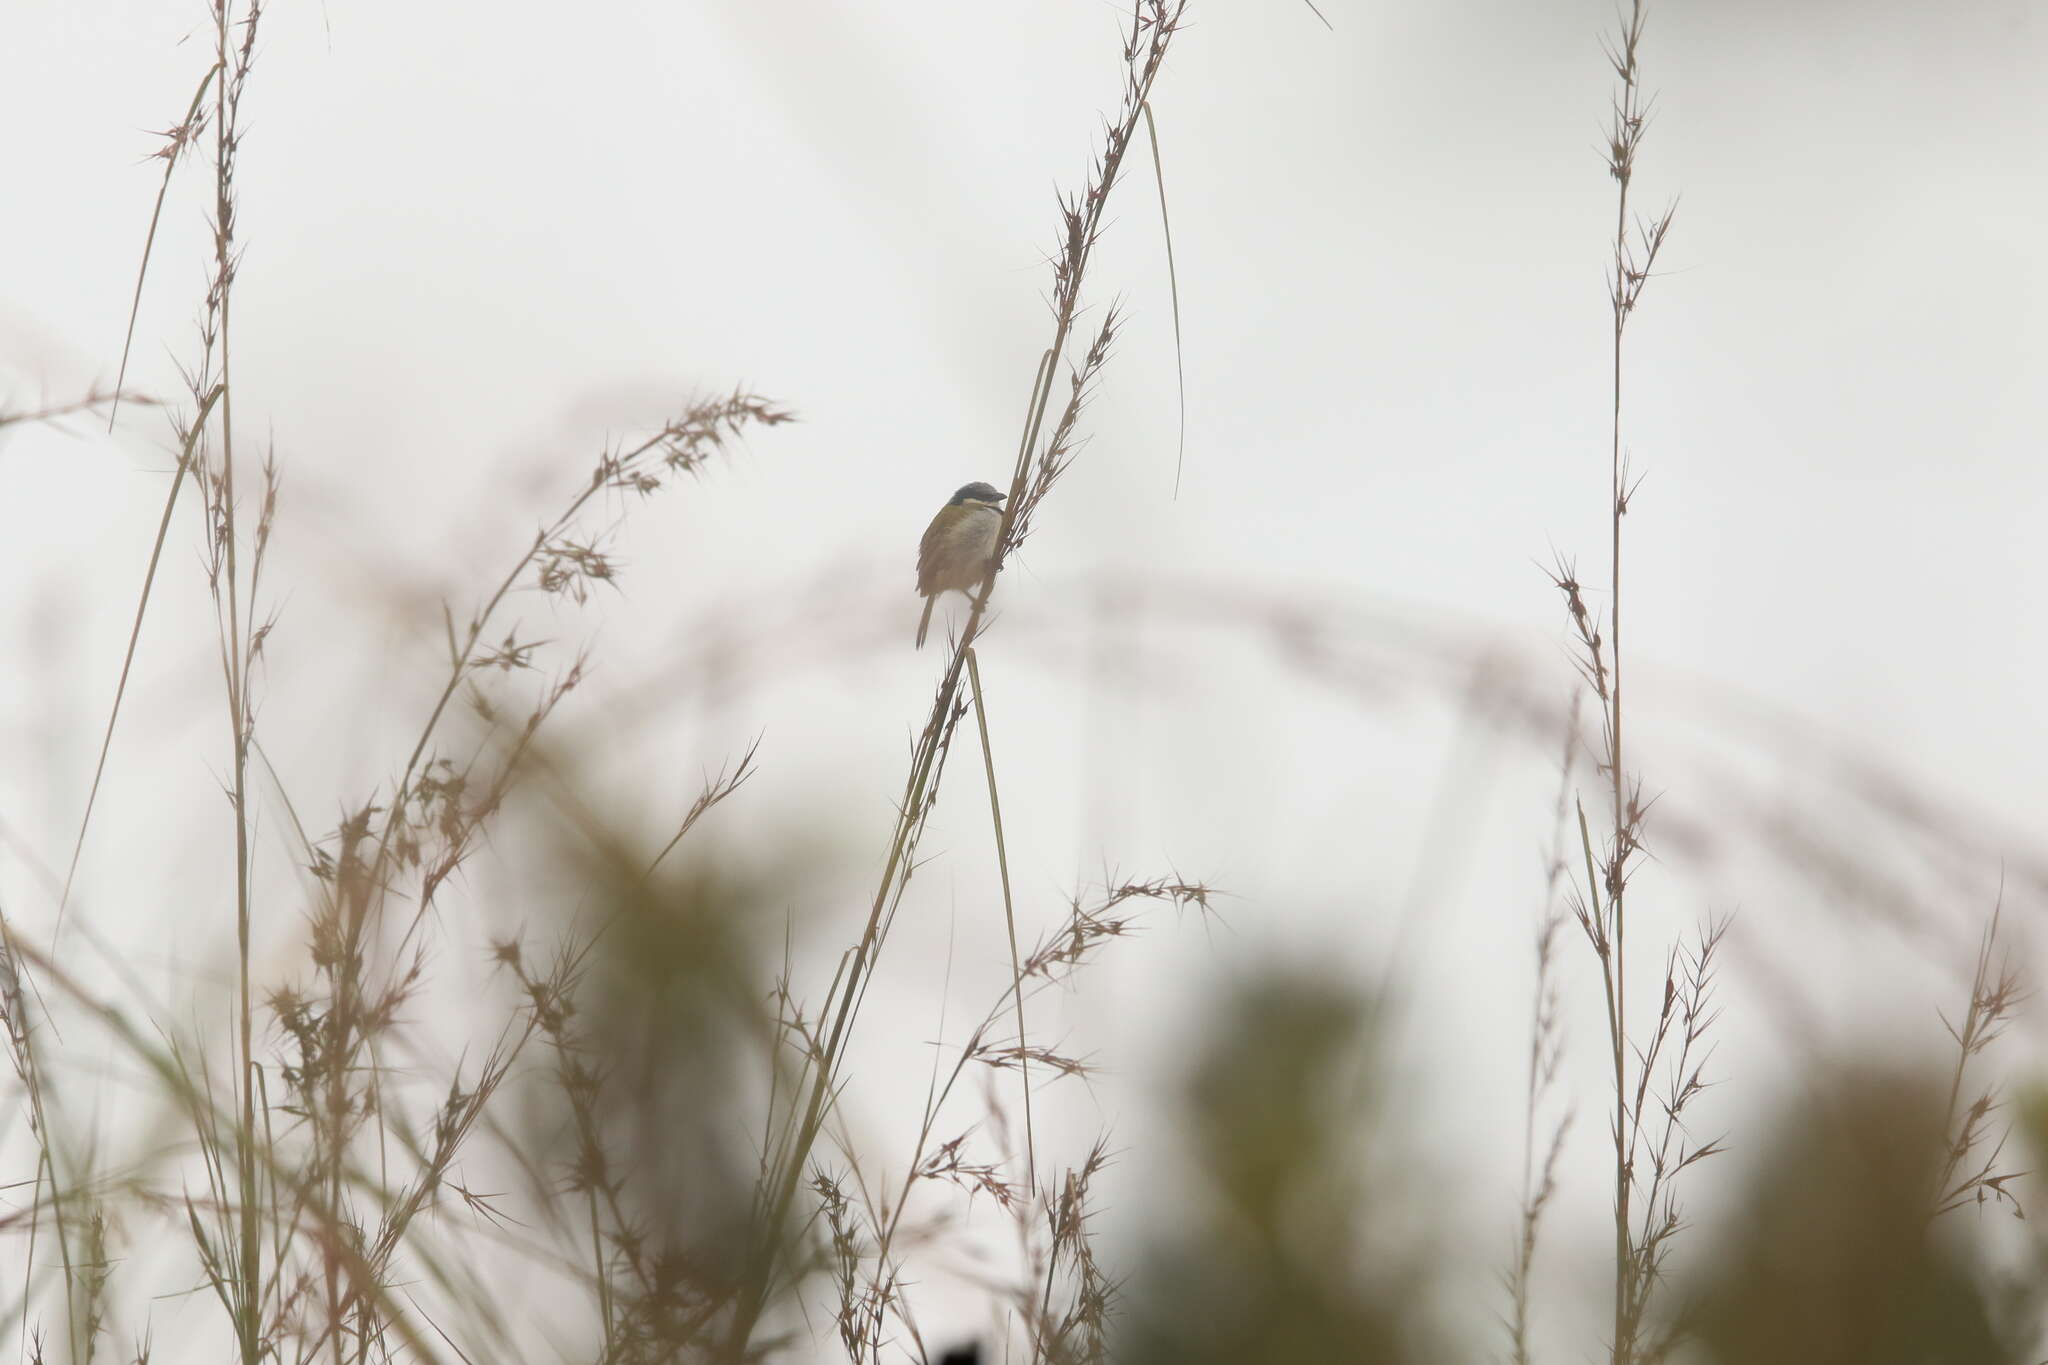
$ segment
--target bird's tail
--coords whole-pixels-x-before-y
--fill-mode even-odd
[[[925,643],[930,622],[936,600],[936,596],[926,598],[916,638],[916,647],[921,649]]]

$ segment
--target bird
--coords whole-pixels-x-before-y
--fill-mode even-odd
[[[946,591],[972,592],[988,575],[1002,519],[1001,503],[1009,496],[983,481],[962,486],[934,517],[920,541],[917,570],[919,592],[926,600],[917,634],[917,648],[924,645],[936,599]]]

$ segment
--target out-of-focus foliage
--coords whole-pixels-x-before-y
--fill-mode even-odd
[[[1186,1362],[1430,1361],[1467,1358],[1474,1340],[1469,1321],[1450,1350],[1432,1298],[1454,1258],[1481,1255],[1431,1242],[1427,1163],[1404,1110],[1374,1067],[1368,1008],[1360,998],[1320,978],[1274,974],[1250,981],[1217,1010],[1181,1094],[1185,1154],[1193,1174],[1152,1215],[1143,1256],[1127,1286],[1114,1360],[1140,1365]],[[1998,1365],[2033,1360],[1998,1323],[2026,1320],[2025,1304],[1994,1311],[1990,1276],[1958,1247],[1968,1209],[1937,1216],[1952,1127],[1944,1082],[1847,1062],[1817,1063],[1795,1100],[1730,1140],[1747,1169],[1738,1189],[1677,1238],[1669,1317],[1651,1325],[1640,1359],[1719,1365]]]
[[[1963,1365],[2020,1360],[2020,1353],[2001,1344],[1973,1269],[1937,1235],[1945,1229],[1933,1220],[1944,1157],[1944,1107],[1942,1090],[1927,1077],[1846,1066],[1809,1075],[1804,1097],[1780,1114],[1752,1157],[1756,1164],[1733,1220],[1718,1228],[1688,1323],[1705,1359],[1736,1365],[1900,1365],[1925,1362]]]
[[[1196,1173],[1128,1288],[1127,1317],[1114,1358],[1138,1365],[1209,1362],[1421,1361],[1435,1359],[1417,1291],[1426,1281],[1428,1263],[1419,1253],[1391,1251],[1414,1241],[1388,1235],[1412,1212],[1392,1179],[1397,1160],[1385,1149],[1394,1130],[1375,1083],[1366,1002],[1350,989],[1325,979],[1276,973],[1249,981],[1218,1009],[1182,1095],[1186,1140]]]
[[[598,834],[589,848],[563,854],[584,894],[582,922],[564,940],[572,945],[542,969],[508,946],[500,955],[519,978],[553,1056],[556,1083],[518,1136],[523,1164],[568,1197],[541,1203],[556,1214],[568,1208],[598,1245],[591,1266],[603,1319],[602,1359],[625,1362],[722,1358],[732,1305],[747,1271],[763,1255],[754,1197],[756,1142],[767,1115],[767,1070],[777,1064],[774,1019],[761,984],[772,976],[758,952],[793,890],[793,859],[780,875],[746,871],[712,850],[650,875],[643,856]]]

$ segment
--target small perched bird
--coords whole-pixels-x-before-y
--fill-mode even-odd
[[[917,647],[923,647],[937,596],[947,591],[972,592],[987,577],[1002,517],[1001,504],[1007,496],[985,482],[974,482],[960,488],[934,518],[921,539],[918,561],[918,591],[926,600],[917,635]]]

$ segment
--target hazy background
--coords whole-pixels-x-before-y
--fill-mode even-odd
[[[1006,477],[1046,320],[1055,187],[1076,184],[1117,92],[1120,10],[1099,3],[822,5],[423,6],[329,2],[271,8],[245,106],[235,358],[238,428],[273,440],[286,480],[260,730],[292,796],[326,815],[388,780],[433,676],[440,597],[473,602],[613,438],[646,431],[693,393],[745,384],[801,414],[694,484],[637,509],[618,539],[626,580],[580,615],[527,601],[532,634],[596,642],[598,671],[566,716],[619,812],[657,837],[712,770],[762,735],[761,775],[720,818],[768,857],[799,826],[843,853],[850,874],[796,913],[837,944],[860,924],[940,654],[913,652],[915,540],[953,487]],[[1188,430],[1178,498],[1174,325],[1150,158],[1135,156],[1090,280],[1096,305],[1119,299],[1130,319],[1085,426],[1093,435],[1002,583],[983,657],[1020,909],[1033,935],[1083,880],[1174,871],[1224,889],[1223,926],[1165,920],[1086,981],[1046,1031],[1107,1069],[1052,1120],[1143,1150],[1182,1037],[1220,977],[1269,955],[1314,956],[1419,1006],[1396,1038],[1457,1226],[1505,1255],[1516,1190],[1530,961],[1559,744],[1475,721],[1459,704],[1474,654],[1511,659],[1531,692],[1561,703],[1572,686],[1552,554],[1604,584],[1612,184],[1603,170],[1606,3],[1355,5],[1199,4],[1154,94],[1182,305]],[[1876,1028],[1852,1004],[1890,1004],[1901,1045],[1937,1050],[1979,915],[2039,857],[2048,629],[2038,525],[2047,497],[2041,224],[2048,219],[2048,17],[2030,3],[1753,5],[1657,5],[1642,56],[1658,104],[1635,189],[1645,210],[1683,200],[1630,339],[1626,440],[1645,479],[1627,522],[1634,765],[1663,801],[1634,903],[1646,959],[1708,909],[1738,914],[1717,1116],[1740,1154],[1743,1117],[1815,1038]],[[26,3],[5,18],[0,404],[19,410],[112,380],[167,128],[181,117],[211,52],[200,5]],[[161,414],[130,408],[113,439],[85,419],[0,435],[0,896],[17,921],[47,933],[112,689],[171,461]],[[72,913],[131,959],[171,1007],[232,948],[232,871],[216,656],[189,505],[173,538]],[[1007,969],[978,759],[960,751],[865,1036],[872,1072],[920,1098],[943,999],[981,999]],[[1840,808],[1840,751],[1882,761],[1970,839],[1940,875],[1896,885],[1947,932],[1902,936],[1748,844],[1750,822]],[[208,267],[210,183],[189,168],[172,188],[142,304],[129,386],[175,397]],[[1600,1248],[1600,1019],[1588,952],[1572,942],[1576,1176],[1559,1218]],[[1273,651],[1262,620],[1307,605],[1381,656],[1380,688],[1329,687]],[[1716,860],[1658,846],[1659,818],[1728,835]],[[517,855],[474,896],[480,922],[510,921]],[[291,859],[279,837],[259,846],[259,876],[288,905]],[[487,976],[477,933],[449,930],[445,970]],[[902,1119],[879,1087],[866,1117],[885,1135]],[[1112,594],[1137,587],[1172,607],[1135,613]],[[1901,844],[1873,825],[1871,869]]]

